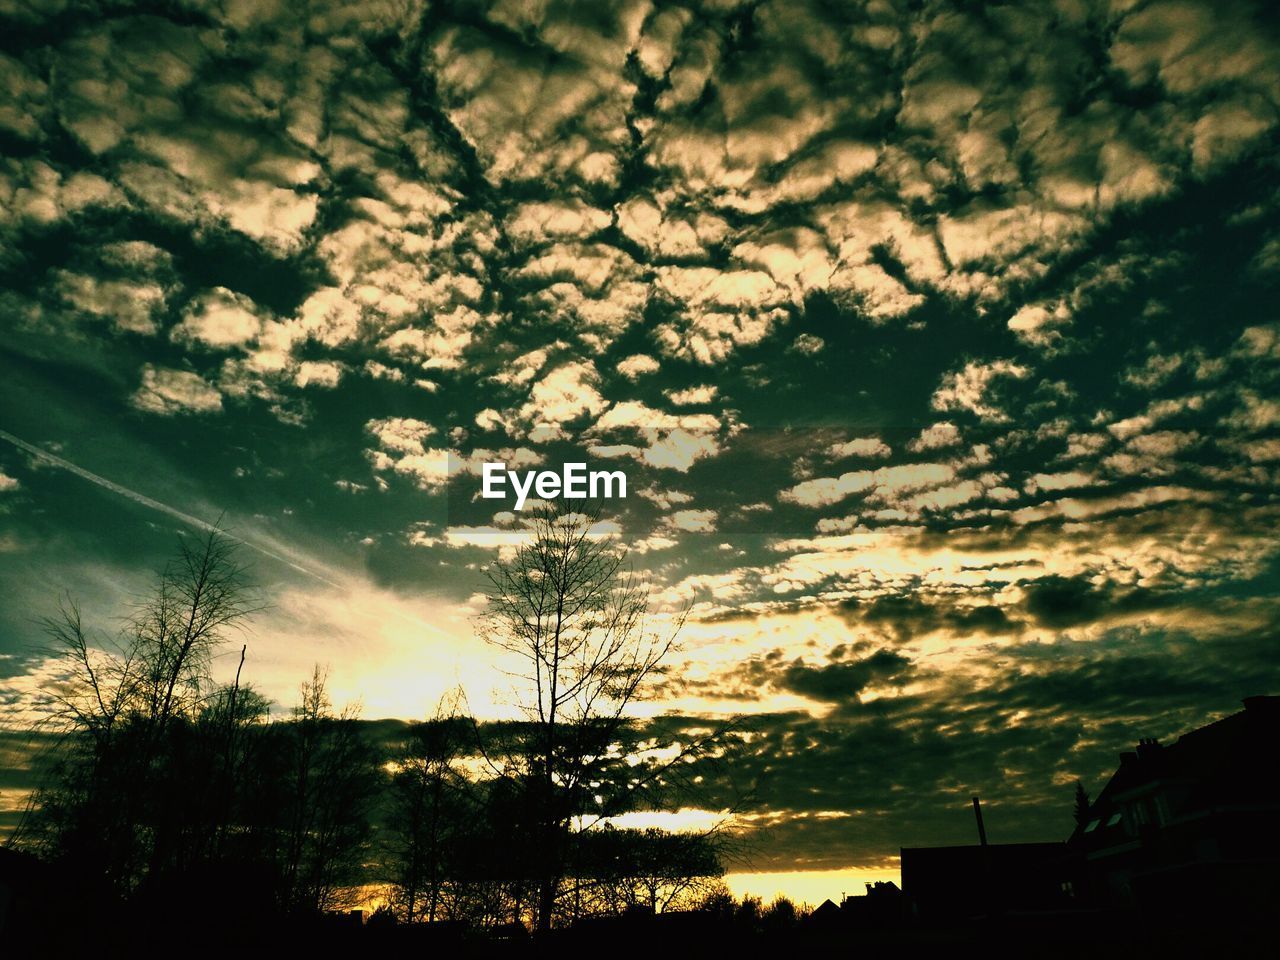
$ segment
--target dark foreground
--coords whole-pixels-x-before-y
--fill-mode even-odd
[[[803,919],[785,930],[749,930],[731,921],[695,913],[598,919],[534,938],[519,928],[486,934],[446,924],[393,925],[339,916],[252,921],[231,912],[196,913],[190,922],[171,925],[156,917],[139,917],[123,923],[100,917],[90,926],[86,911],[55,924],[11,916],[0,952],[5,957],[181,958],[185,956],[262,957],[490,957],[635,955],[648,953],[661,958],[777,955],[781,957],[868,956],[1079,958],[1106,957],[1280,957],[1280,938],[1274,918],[1228,916],[1184,918],[1078,912],[1049,915],[1009,915],[933,925],[908,923],[873,928]],[[61,908],[76,913],[76,904],[64,904]]]

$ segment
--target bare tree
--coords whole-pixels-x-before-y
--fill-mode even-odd
[[[285,780],[282,804],[284,841],[281,858],[283,906],[291,910],[317,912],[343,905],[343,895],[359,879],[370,831],[369,810],[376,783],[377,757],[360,735],[358,727],[359,707],[348,705],[335,714],[327,692],[327,670],[317,665],[310,680],[301,685],[299,702],[289,723],[280,726],[284,739]]]
[[[588,892],[587,907],[606,913],[618,913],[638,905],[655,913],[697,905],[719,883],[724,872],[716,831],[698,832],[671,832],[655,828],[639,830],[606,828],[587,835],[579,846],[578,882]]]
[[[563,507],[546,507],[533,514],[529,541],[489,568],[488,608],[482,623],[485,639],[515,657],[523,666],[516,671],[526,723],[512,727],[512,741],[498,750],[500,774],[518,779],[531,834],[535,924],[540,931],[550,928],[569,864],[573,834],[610,815],[635,805],[642,792],[705,748],[710,738],[694,738],[677,745],[674,757],[657,766],[636,766],[619,746],[630,720],[627,709],[650,692],[684,620],[680,614],[663,629],[651,618],[649,585],[625,567],[625,551],[594,529],[598,516]]]
[[[178,721],[194,727],[218,694],[210,676],[211,659],[228,634],[257,609],[245,572],[235,557],[235,542],[216,528],[197,540],[180,538],[177,555],[159,572],[153,589],[138,602],[117,638],[91,637],[84,626],[79,606],[69,596],[44,626],[63,665],[62,678],[48,689],[49,726],[61,733],[49,780],[38,793],[23,833],[50,856],[93,863],[117,889],[128,890],[171,858],[186,854],[176,847],[206,841],[193,824],[208,825],[210,811],[192,808],[201,798],[189,790],[183,796],[190,804],[173,804],[174,769],[164,756],[171,727]],[[230,716],[247,723],[247,712],[232,710]]]
[[[458,880],[459,853],[474,818],[475,806],[471,783],[458,765],[465,749],[468,730],[460,713],[458,692],[442,698],[432,719],[413,725],[395,761],[391,782],[391,817],[389,825],[388,866],[395,913],[409,923],[419,919],[431,922],[441,918],[446,899],[446,888]]]
[[[122,716],[141,722],[158,735],[174,715],[190,715],[202,702],[210,686],[209,667],[213,655],[230,631],[259,609],[249,587],[245,569],[235,558],[235,542],[215,527],[197,542],[179,537],[178,554],[158,573],[153,590],[136,604],[119,639],[101,638],[95,645],[83,627],[80,608],[69,596],[59,607],[57,616],[43,621],[55,653],[64,662],[64,681],[48,693],[54,724],[65,730],[86,733],[97,739],[108,738]]]
[[[188,714],[202,702],[209,685],[209,668],[214,651],[226,640],[226,631],[257,609],[248,591],[244,569],[235,558],[235,542],[214,528],[197,544],[181,538],[178,556],[163,569],[153,594],[138,608],[130,623],[132,661],[138,666],[135,694],[142,712],[159,735],[172,716]]]

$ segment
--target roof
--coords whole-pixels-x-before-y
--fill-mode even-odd
[[[1120,829],[1120,805],[1125,801],[1163,787],[1178,788],[1179,813],[1242,804],[1273,795],[1268,786],[1275,778],[1278,766],[1276,745],[1280,737],[1280,696],[1259,696],[1244,699],[1245,709],[1184,734],[1167,747],[1154,740],[1140,740],[1135,751],[1120,754],[1121,764],[1089,808],[1089,816],[1072,834],[1073,842],[1085,837],[1091,842]]]

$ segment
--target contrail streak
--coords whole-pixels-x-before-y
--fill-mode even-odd
[[[258,543],[230,534],[213,524],[107,479],[25,441],[0,429],[0,438],[47,464],[57,467],[141,505],[170,516],[188,525],[207,532],[218,532],[268,557],[284,564],[297,571],[341,590],[342,585]]]
[[[343,584],[301,564],[257,542],[233,535],[206,521],[96,474],[0,429],[0,438],[40,461],[64,470],[140,505],[165,514],[190,526],[208,532],[215,531],[301,573],[336,589],[352,593],[352,584]],[[449,634],[442,629],[392,605],[386,612],[397,618],[420,627],[443,638],[449,638]]]

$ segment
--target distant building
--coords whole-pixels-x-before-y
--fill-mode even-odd
[[[1257,913],[1280,904],[1280,722],[1280,697],[1260,696],[1244,699],[1245,710],[1185,734],[1167,747],[1152,739],[1139,741],[1136,751],[1121,754],[1120,765],[1067,842],[1075,858],[1067,886],[1077,903],[1154,910]]]
[[[810,913],[806,921],[809,926],[826,929],[838,926],[843,922],[842,908],[828,898]]]
[[[848,921],[860,927],[879,927],[895,925],[901,922],[904,917],[903,897],[901,889],[891,881],[867,882],[865,895],[845,897],[840,907],[841,912]]]

